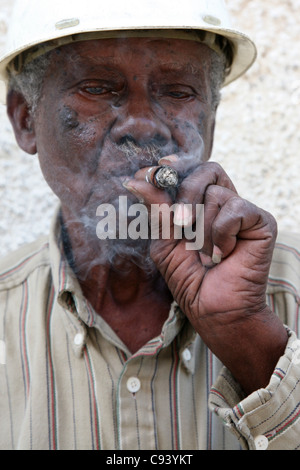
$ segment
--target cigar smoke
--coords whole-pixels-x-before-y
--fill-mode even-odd
[[[151,236],[147,239],[112,239],[100,240],[96,235],[96,227],[99,220],[96,216],[96,210],[98,205],[105,203],[112,204],[115,208],[118,221],[120,216],[119,211],[128,211],[130,205],[137,203],[137,199],[122,187],[121,177],[133,177],[136,171],[143,167],[156,166],[161,158],[174,153],[188,162],[187,167],[191,166],[191,162],[195,160],[200,164],[202,151],[195,155],[181,154],[175,144],[167,150],[156,143],[149,145],[139,145],[130,139],[126,139],[119,145],[114,145],[111,150],[117,157],[120,164],[111,171],[107,172],[106,179],[107,184],[95,189],[94,194],[98,196],[91,197],[86,206],[81,209],[79,214],[73,215],[73,220],[63,221],[66,233],[70,230],[73,238],[87,242],[80,245],[81,252],[80,261],[81,272],[85,272],[87,277],[93,267],[99,265],[108,265],[115,269],[126,271],[126,260],[128,260],[128,266],[133,263],[151,276],[157,271],[150,255]],[[119,195],[128,195],[128,204],[127,208],[119,206]],[[67,253],[70,253],[70,244],[66,235],[64,239]],[[77,263],[76,259],[72,261],[73,268],[78,276],[76,267]]]

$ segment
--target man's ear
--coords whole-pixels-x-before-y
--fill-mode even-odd
[[[27,102],[22,94],[13,90],[8,93],[7,100],[7,113],[13,128],[14,132],[17,142],[22,150],[29,154],[33,155],[37,152],[36,143],[36,139],[34,125],[34,121],[32,116]]]

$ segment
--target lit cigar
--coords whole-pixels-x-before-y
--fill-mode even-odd
[[[178,175],[177,171],[166,165],[164,165],[157,168],[155,167],[150,168],[146,174],[146,181],[152,184],[156,187],[160,189],[168,189],[177,187],[178,183]]]

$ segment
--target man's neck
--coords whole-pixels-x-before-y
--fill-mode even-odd
[[[134,263],[132,257],[116,256],[113,265],[109,262],[96,262],[105,259],[104,253],[99,252],[103,249],[104,244],[99,241],[95,244],[85,236],[83,230],[74,224],[68,224],[68,231],[63,224],[63,238],[66,255],[79,281],[84,295],[94,309],[111,327],[132,353],[136,351],[152,338],[160,334],[162,327],[168,316],[172,299],[169,291],[163,279],[155,269],[150,272]],[[145,252],[145,257],[149,254]]]

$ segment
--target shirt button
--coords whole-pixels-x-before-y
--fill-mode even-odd
[[[83,345],[84,341],[84,335],[81,333],[77,333],[74,338],[74,343],[76,346],[80,346]]]
[[[254,440],[256,450],[265,450],[268,448],[268,444],[269,442],[267,437],[263,435],[258,435]]]
[[[182,354],[182,358],[186,361],[190,361],[192,356],[190,351],[187,347],[186,350],[185,348]]]
[[[135,377],[130,377],[127,381],[127,388],[129,392],[134,393],[138,392],[141,386],[141,384],[139,379]]]

